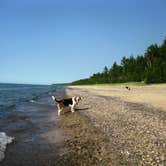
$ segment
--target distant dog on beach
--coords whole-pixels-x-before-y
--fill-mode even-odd
[[[130,87],[126,86],[125,88],[128,90],[131,90]]]
[[[73,113],[75,111],[75,107],[79,102],[81,99],[81,97],[79,96],[75,96],[71,98],[64,99],[58,100],[54,97],[56,96],[52,96],[52,98],[55,102],[56,101],[58,109],[58,116],[60,116],[60,112],[62,111],[64,107],[71,107],[71,112]]]

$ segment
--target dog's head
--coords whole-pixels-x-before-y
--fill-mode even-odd
[[[62,100],[58,100],[54,97],[56,96],[51,96],[54,101],[58,103],[62,102]]]

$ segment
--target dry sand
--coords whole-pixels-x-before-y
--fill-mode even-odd
[[[77,95],[81,95],[83,99],[78,108],[88,108],[85,110],[81,111],[81,114],[89,118],[91,123],[99,130],[103,133],[103,137],[107,137],[110,141],[108,145],[109,149],[107,154],[109,158],[111,158],[113,165],[158,165],[162,166],[166,165],[166,101],[165,103],[166,95],[166,85],[153,85],[149,86],[131,86],[131,91],[126,90],[124,86],[70,86],[66,91],[69,96]],[[98,165],[101,165],[99,161]],[[109,163],[105,164],[109,166]]]
[[[139,103],[143,103],[159,108],[164,109],[166,112],[166,84],[157,84],[159,85],[155,85],[137,86],[128,86],[132,89],[129,91],[127,90],[124,85],[120,86],[98,85],[100,86],[74,86],[74,88],[81,89],[85,89],[97,95],[110,96],[115,97],[119,97],[124,100],[127,101]]]

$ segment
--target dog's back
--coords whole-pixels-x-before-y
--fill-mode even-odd
[[[73,104],[73,102],[72,98],[62,99],[63,100],[58,100],[53,96],[52,95],[52,99],[58,103],[60,104],[60,103],[64,105],[64,106],[68,106]]]
[[[70,98],[62,100],[64,106],[68,106],[73,104],[73,102],[72,98]]]

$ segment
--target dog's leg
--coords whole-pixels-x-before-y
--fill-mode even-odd
[[[69,105],[69,106],[71,109],[72,114],[74,111],[74,105]]]
[[[72,113],[75,112],[75,106],[77,102],[76,101],[76,97],[72,97],[72,101],[71,110]]]
[[[71,111],[73,114],[75,110],[74,109],[74,105],[71,105]]]
[[[62,109],[58,109],[58,116],[60,116],[60,111],[61,113]]]
[[[58,110],[58,116],[60,116],[60,112],[61,112],[63,108],[59,103],[57,104]]]

